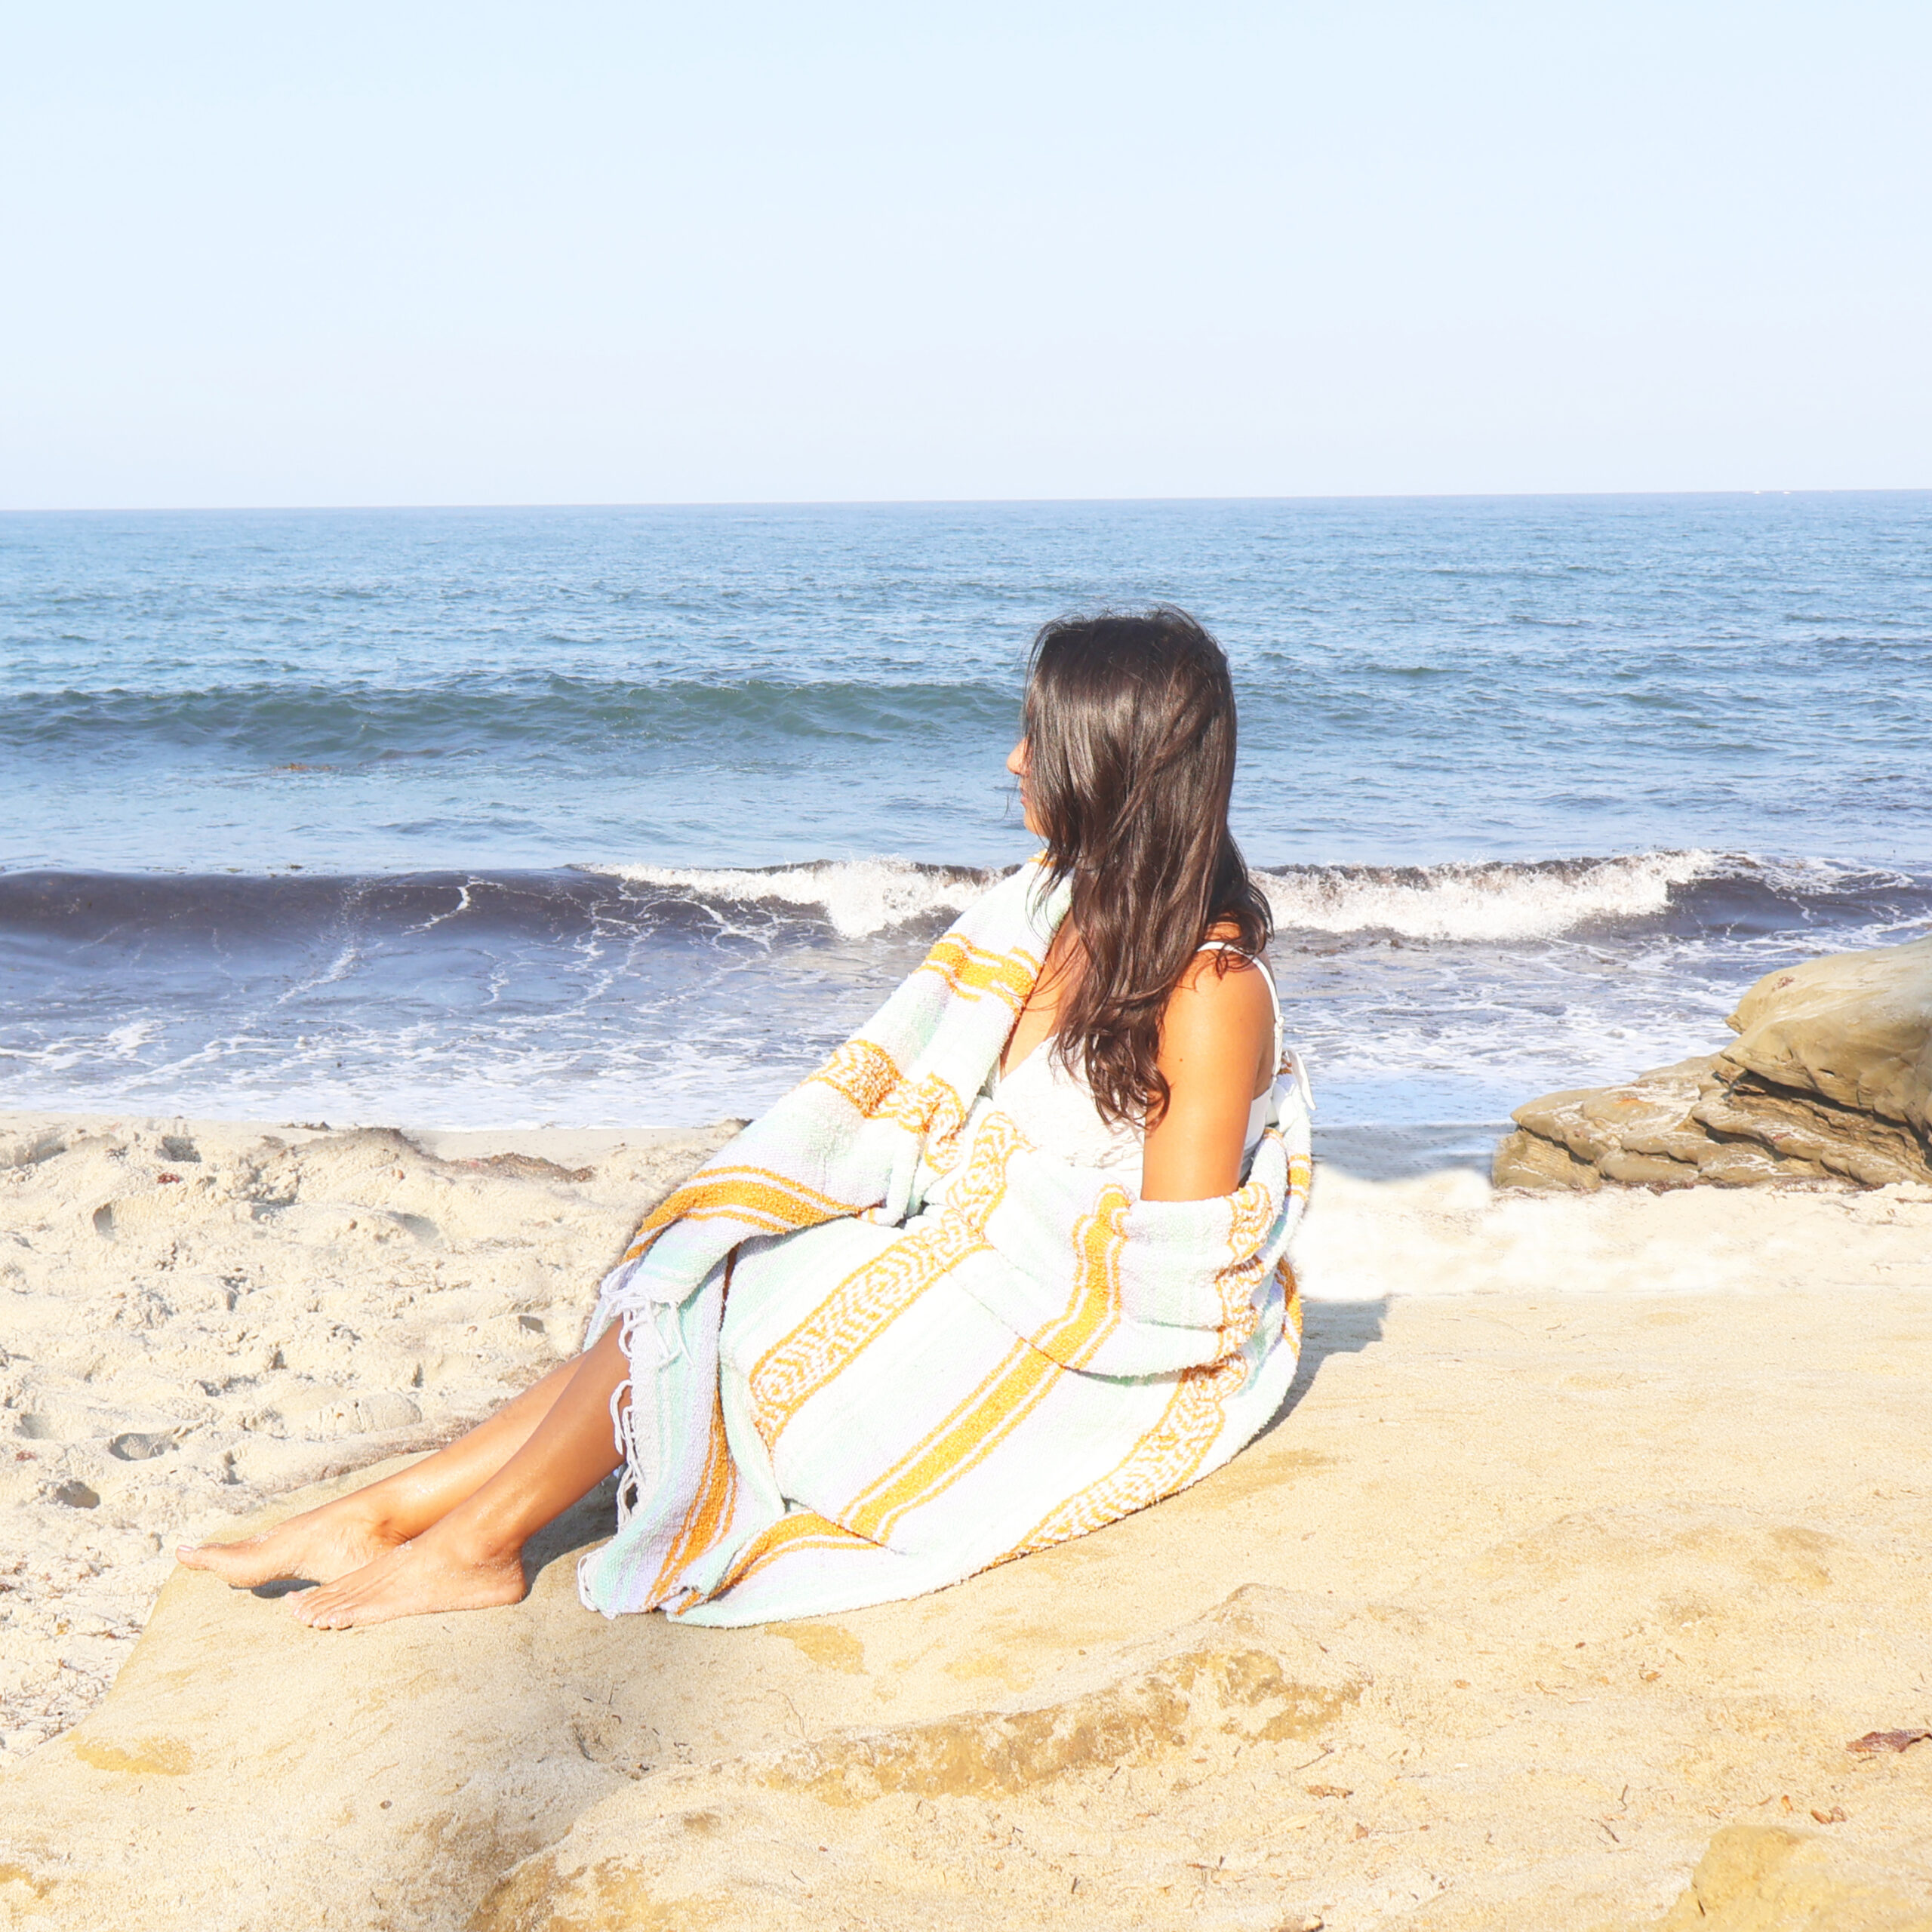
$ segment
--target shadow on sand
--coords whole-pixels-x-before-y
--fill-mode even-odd
[[[1297,1373],[1280,1407],[1255,1440],[1263,1440],[1287,1420],[1312,1388],[1324,1362],[1333,1355],[1359,1353],[1382,1339],[1389,1297],[1361,1300],[1311,1300],[1304,1302],[1304,1327]]]

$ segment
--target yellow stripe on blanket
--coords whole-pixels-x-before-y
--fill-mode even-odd
[[[931,1501],[985,1459],[1038,1407],[1058,1378],[1091,1357],[1118,1320],[1121,1303],[1118,1263],[1125,1240],[1122,1224],[1131,1204],[1125,1192],[1116,1186],[1103,1190],[1097,1211],[1075,1229],[1075,1247],[1081,1259],[1071,1301],[1064,1314],[1033,1340],[1020,1340],[997,1367],[903,1459],[840,1513],[852,1527],[872,1541],[885,1542],[906,1514]]]
[[[1008,1121],[990,1119],[973,1162],[945,1213],[844,1278],[807,1319],[769,1349],[749,1373],[749,1383],[755,1424],[769,1448],[810,1398],[846,1369],[937,1279],[985,1245],[986,1223],[1007,1192],[1008,1164],[1025,1143]]]
[[[971,1001],[986,994],[1006,1001],[1017,1016],[1023,1005],[1041,971],[1041,958],[1022,946],[1001,953],[983,949],[956,931],[937,941],[918,971],[937,974],[949,991]]]
[[[690,1562],[708,1552],[719,1541],[731,1518],[739,1487],[737,1470],[730,1454],[721,1405],[714,1402],[706,1460],[695,1496],[667,1552],[649,1594],[652,1604],[661,1604],[675,1589],[680,1573]]]
[[[1163,1415],[1109,1475],[1072,1497],[1051,1512],[1008,1553],[1010,1557],[1026,1554],[1084,1534],[1171,1494],[1191,1480],[1222,1433],[1226,1403],[1246,1379],[1249,1364],[1238,1355],[1210,1367],[1183,1371]]]
[[[843,1096],[865,1119],[875,1117],[896,1088],[902,1084],[903,1076],[893,1057],[884,1048],[864,1038],[854,1038],[835,1051],[823,1067],[808,1077],[807,1084],[823,1084]]]
[[[811,1317],[766,1353],[750,1374],[749,1389],[754,1423],[769,1451],[811,1398],[849,1367],[933,1283],[986,1244],[964,1222],[949,1215],[897,1243],[845,1278]]]
[[[826,1086],[846,1099],[863,1119],[885,1119],[915,1137],[936,1143],[949,1141],[964,1122],[968,1106],[955,1086],[937,1074],[928,1074],[914,1083],[904,1078],[891,1056],[875,1042],[860,1038],[844,1043],[806,1083]]]
[[[780,1558],[808,1549],[869,1548],[866,1540],[814,1511],[801,1509],[789,1514],[749,1541],[712,1595],[720,1595],[742,1583]]]
[[[679,1220],[700,1220],[727,1217],[762,1222],[766,1232],[786,1232],[857,1212],[872,1204],[838,1200],[768,1168],[706,1169],[699,1179],[678,1188],[640,1223],[635,1238],[622,1259],[626,1263],[641,1256],[661,1230]]]

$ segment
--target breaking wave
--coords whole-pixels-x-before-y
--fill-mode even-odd
[[[1528,863],[1448,863],[1424,867],[1315,866],[1266,870],[1258,875],[1280,929],[1339,934],[1374,930],[1415,940],[1495,941],[1552,937],[1589,924],[1654,919],[1671,910],[1674,892],[1751,865],[1749,860],[1697,851]]]
[[[1668,930],[1780,931],[1799,923],[1900,930],[1932,917],[1932,877],[1806,860],[1780,860],[1695,850],[1525,862],[1452,862],[1415,867],[1352,865],[1266,868],[1256,872],[1282,934],[1389,934],[1422,942],[1496,943],[1552,939],[1595,928],[1660,925]],[[700,869],[609,865],[585,870],[691,903],[728,921],[732,907],[752,907],[822,918],[843,937],[863,937],[957,914],[1008,869],[934,865],[878,857],[763,869]]]
[[[818,911],[842,937],[857,937],[962,910],[1004,874],[1005,869],[930,865],[886,857],[758,869],[695,869],[641,866],[603,866],[586,869],[626,882],[687,896],[717,910],[734,903],[807,912]]]
[[[932,937],[1011,869],[920,863],[893,856],[756,868],[705,868],[609,863],[541,871],[409,872],[355,875],[0,871],[0,955],[10,943],[273,950],[414,934],[515,934],[549,946],[678,937],[697,943],[734,934],[765,944]],[[1686,851],[1521,863],[1451,863],[1413,867],[1346,865],[1263,869],[1257,872],[1283,938],[1377,940],[1392,935],[1411,943],[1509,946],[1597,931],[1673,934],[1816,932],[1821,945],[1878,943],[1932,921],[1932,874],[1855,869],[1819,860],[1771,861],[1746,855]]]

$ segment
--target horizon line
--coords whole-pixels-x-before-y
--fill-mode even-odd
[[[1912,486],[1773,487],[1658,490],[1579,490],[1285,493],[1281,494],[780,498],[777,497],[380,502],[0,506],[0,516],[248,514],[425,513],[501,511],[974,508],[1194,504],[1635,501],[1835,497],[1903,497],[1932,495],[1932,484]]]

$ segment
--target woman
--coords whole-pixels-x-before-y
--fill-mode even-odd
[[[291,1600],[297,1618],[320,1629],[520,1600],[526,1539],[620,1467],[618,1531],[579,1564],[583,1601],[606,1614],[659,1607],[691,1622],[735,1625],[845,1610],[940,1587],[1153,1502],[1223,1463],[1269,1420],[1293,1376],[1300,1324],[1284,1251],[1309,1183],[1306,1089],[1280,1042],[1278,1008],[1259,958],[1269,921],[1226,822],[1236,750],[1232,688],[1220,647],[1184,613],[1166,608],[1051,623],[1035,640],[1014,772],[1028,826],[1046,850],[972,906],[859,1035],[654,1210],[604,1286],[585,1349],[459,1441],[405,1470],[242,1543],[183,1549],[181,1560],[242,1586],[295,1577],[324,1586]]]

